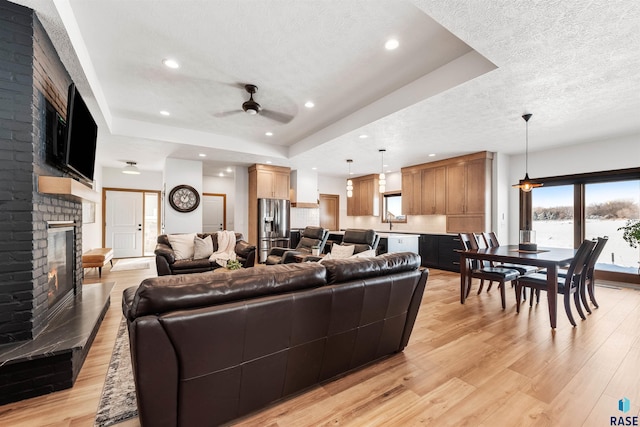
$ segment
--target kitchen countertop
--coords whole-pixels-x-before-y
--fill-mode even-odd
[[[424,232],[419,231],[391,230],[392,231],[387,230],[375,230],[380,236],[386,238],[390,235],[434,235],[453,236],[458,235],[454,233],[450,233]],[[343,235],[345,230],[341,230],[337,231],[329,231],[329,234],[339,235]]]

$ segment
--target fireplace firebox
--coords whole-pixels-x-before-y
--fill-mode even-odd
[[[74,226],[65,224],[50,224],[48,230],[47,273],[48,301],[48,305],[50,309],[65,298],[71,291],[75,295],[75,276],[74,272],[75,260],[75,245]]]

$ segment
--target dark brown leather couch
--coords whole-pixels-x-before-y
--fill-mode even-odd
[[[220,267],[217,263],[205,259],[191,260],[193,259],[176,260],[174,251],[166,235],[158,235],[155,251],[157,272],[159,276],[166,275],[206,272]],[[245,268],[254,266],[256,253],[256,247],[243,240],[242,233],[235,233],[236,237],[236,244],[234,249],[237,259]],[[199,233],[197,237],[204,238],[210,234],[212,238],[214,251],[218,250],[217,233]]]
[[[393,253],[372,258],[328,260],[324,263],[285,264],[234,271],[217,271],[199,274],[157,277],[144,280],[141,285],[123,291],[123,312],[127,319],[140,422],[144,426],[215,426],[258,410],[269,404],[387,356],[402,351],[407,344],[420,306],[428,275],[428,270],[419,270],[421,257],[412,253]]]

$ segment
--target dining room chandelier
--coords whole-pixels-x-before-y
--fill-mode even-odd
[[[379,175],[379,192],[383,194],[386,190],[386,178],[384,172],[384,154],[386,151],[386,149],[378,149],[381,154],[381,172]]]
[[[351,159],[347,159],[346,161],[348,164],[348,173],[349,175],[347,181],[346,187],[347,197],[350,198],[353,196],[353,182],[351,178],[350,179],[351,173],[351,163],[354,161]]]
[[[532,115],[533,114],[525,114],[521,117],[526,121],[526,136],[525,159],[525,176],[518,184],[514,184],[512,187],[520,189],[525,192],[530,192],[533,188],[537,188],[543,186],[543,184],[532,181],[529,177],[528,172],[528,122]]]

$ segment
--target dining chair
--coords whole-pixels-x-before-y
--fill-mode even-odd
[[[595,265],[604,247],[608,241],[608,236],[601,237],[603,238],[598,237],[594,247],[589,256],[586,262],[585,270],[581,276],[582,280],[582,283],[580,295],[583,304],[588,313],[591,314],[591,310],[587,301],[586,294],[588,292],[590,300],[595,307],[600,308],[595,298],[594,292],[595,284]]]
[[[468,272],[467,283],[465,291],[465,299],[469,294],[473,278],[481,279],[481,285],[484,280],[499,282],[501,297],[502,308],[506,309],[505,282],[512,282],[518,278],[519,274],[517,270],[500,267],[496,267],[489,265],[485,265],[476,260],[467,260],[467,268]],[[463,250],[477,250],[479,247],[474,233],[459,233],[459,236]]]
[[[582,280],[580,276],[586,268],[586,261],[593,249],[596,243],[591,240],[586,240],[582,242],[570,264],[565,277],[558,276],[557,281],[557,292],[564,295],[564,304],[567,315],[571,324],[576,326],[572,313],[570,305],[570,298],[572,293],[574,296],[574,303],[579,314],[583,320],[586,318],[580,304],[580,288],[582,284]],[[540,291],[547,291],[547,273],[534,273],[518,277],[516,283],[516,310],[519,314],[520,309],[521,297],[523,289],[528,286],[532,291],[530,301],[530,307],[533,303],[533,291],[536,290],[538,304]]]
[[[540,268],[535,266],[518,264],[506,263],[497,264],[502,267],[514,269],[518,271],[521,275],[528,274],[536,272],[540,270]],[[500,245],[495,232],[483,232],[482,236],[489,247],[496,247]]]

